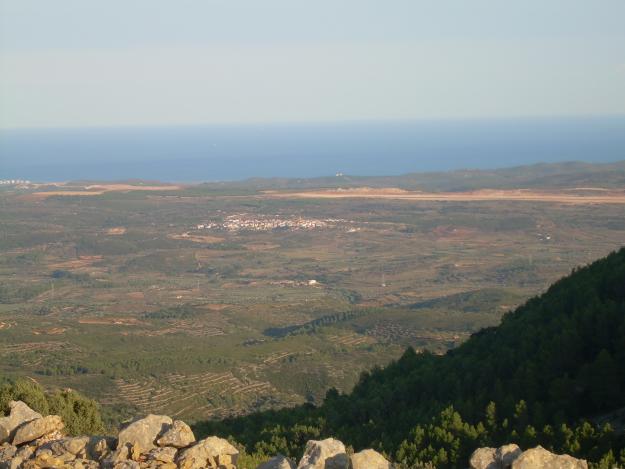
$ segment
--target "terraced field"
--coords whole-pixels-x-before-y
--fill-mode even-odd
[[[556,200],[496,199],[465,200],[457,197],[440,200],[396,196],[320,197],[318,187],[302,198],[234,186],[198,186],[143,190],[62,186],[37,196],[41,188],[0,191],[3,216],[0,234],[0,371],[6,376],[26,376],[50,387],[72,387],[99,400],[111,426],[128,416],[147,412],[166,413],[192,422],[306,402],[319,403],[330,386],[345,391],[353,386],[362,370],[387,363],[401,354],[406,346],[443,353],[483,327],[496,324],[502,315],[577,266],[600,257],[620,246],[625,238],[625,204],[571,204]],[[242,214],[257,220],[344,220],[315,229],[235,230],[197,227],[210,221],[216,228]]]

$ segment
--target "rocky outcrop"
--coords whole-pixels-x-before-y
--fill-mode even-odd
[[[236,469],[236,465],[239,451],[226,440],[213,436],[200,441],[193,446],[181,451],[177,461],[180,468],[187,469],[217,468],[222,469]]]
[[[540,468],[549,469],[588,469],[587,461],[574,458],[568,455],[558,455],[550,452],[538,445],[538,447],[525,451],[512,462],[512,469],[536,469]]]
[[[469,464],[471,469],[501,469],[501,465],[496,461],[496,448],[485,447],[483,448],[479,448],[474,451],[470,458]]]
[[[258,466],[257,469],[296,469],[296,465],[289,459],[282,455],[279,455]]]
[[[500,465],[504,469],[510,468],[514,460],[520,456],[522,452],[518,445],[514,444],[509,444],[499,447],[496,451],[495,458]]]
[[[238,450],[226,440],[213,436],[197,442],[191,428],[182,421],[174,421],[168,416],[150,415],[133,421],[120,430],[117,439],[102,437],[69,437],[63,434],[64,425],[61,417],[54,415],[44,417],[35,412],[22,402],[11,402],[9,415],[0,419],[0,434],[3,442],[0,448],[0,469],[42,469],[46,468],[89,469],[103,468],[112,469],[200,469],[236,469]]]
[[[42,416],[20,401],[10,402],[9,416],[0,417],[0,469],[237,469],[239,451],[227,440],[214,436],[197,441],[190,427],[180,420],[172,420],[169,416],[151,415],[134,420],[121,429],[117,438],[93,436],[68,436],[63,433],[64,425],[61,417],[54,415]],[[256,469],[393,469],[393,465],[381,454],[371,449],[365,449],[350,456],[342,442],[332,438],[318,441],[312,440],[307,443],[299,464],[281,454],[259,465]],[[517,445],[512,444],[494,448],[479,448],[471,455],[469,463],[471,469],[589,469],[586,461],[563,455],[554,454],[539,446],[523,452]]]
[[[471,469],[588,469],[587,461],[574,458],[568,455],[558,455],[550,452],[540,446],[523,452],[516,444],[509,444],[496,449],[494,448],[479,448],[472,453],[469,463]]]
[[[171,428],[170,428],[157,440],[157,444],[162,447],[165,446],[170,446],[176,448],[184,448],[189,446],[196,441],[195,437],[190,427],[184,422],[179,420],[175,420]]]
[[[133,447],[136,445],[143,451],[148,451],[156,447],[156,440],[168,432],[173,427],[173,421],[170,417],[151,414],[143,418],[138,419],[132,422],[120,431],[118,437],[118,446],[124,446]]]
[[[18,445],[36,440],[43,437],[53,434],[61,436],[60,431],[65,427],[61,417],[54,415],[44,417],[35,419],[25,423],[17,428],[13,441],[13,445]]]
[[[342,442],[332,438],[330,438],[320,441],[313,440],[308,441],[302,458],[296,469],[349,469],[350,463],[350,459]]]
[[[18,427],[25,423],[42,417],[42,415],[34,411],[24,403],[21,401],[11,401],[9,404],[9,415],[4,417],[0,418],[0,443],[12,440]]]
[[[392,469],[391,463],[384,458],[381,454],[371,449],[366,449],[352,455],[351,458],[352,469]]]

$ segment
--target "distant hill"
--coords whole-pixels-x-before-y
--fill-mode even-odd
[[[493,444],[508,440],[566,450],[594,461],[608,461],[625,447],[622,435],[615,435],[609,427],[600,430],[587,422],[574,430],[567,426],[625,407],[625,252],[625,248],[574,272],[554,284],[543,294],[504,316],[499,326],[485,329],[475,334],[461,346],[441,356],[407,350],[401,359],[384,368],[365,373],[351,393],[343,395],[330,390],[322,407],[303,406],[290,410],[263,413],[217,423],[208,422],[199,426],[200,431],[230,434],[253,450],[267,448],[298,452],[297,443],[281,448],[280,439],[297,442],[297,435],[335,435],[356,448],[374,446],[406,462],[421,460],[438,461],[439,467],[456,467],[455,461],[466,461],[466,451],[477,443]]]
[[[530,188],[554,189],[569,188],[618,188],[625,187],[625,160],[613,163],[597,164],[581,162],[547,163],[490,170],[467,169],[444,172],[433,172],[413,173],[397,176],[380,176],[370,177],[343,175],[331,177],[307,178],[255,178],[244,180],[201,184],[207,189],[240,188],[263,190],[268,189],[287,189],[357,187],[365,186],[372,187],[396,187],[408,190],[439,191],[462,191],[486,188],[497,189]]]

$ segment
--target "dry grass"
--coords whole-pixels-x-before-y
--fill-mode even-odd
[[[76,259],[72,259],[67,261],[52,263],[48,265],[51,270],[75,270],[88,268],[92,266],[96,262],[100,261],[104,258],[99,255],[94,256],[80,256]]]

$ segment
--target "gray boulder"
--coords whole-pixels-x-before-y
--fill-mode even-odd
[[[158,446],[169,446],[177,448],[184,448],[189,446],[194,443],[196,439],[190,427],[184,422],[180,420],[175,420],[171,428],[169,428],[157,441]]]
[[[35,457],[37,461],[48,464],[52,461],[59,462],[66,464],[78,459],[86,458],[87,449],[87,445],[89,441],[89,437],[76,437],[74,438],[66,438],[50,441],[38,447],[35,451]]]
[[[9,404],[9,415],[0,418],[0,443],[12,441],[16,431],[19,426],[25,423],[42,417],[42,415],[36,412],[23,402],[21,401],[11,401]]]
[[[17,451],[17,448],[11,445],[4,443],[0,449],[0,467],[2,469],[11,467],[10,465]]]
[[[161,463],[173,463],[176,457],[177,449],[173,447],[162,447],[151,450],[147,455],[147,459],[151,461],[155,461]]]
[[[500,447],[496,450],[495,457],[500,464],[503,469],[510,469],[514,461],[522,454],[522,451],[517,444],[508,444]]]
[[[178,466],[185,469],[202,469],[208,467],[214,467],[223,466],[227,469],[236,465],[239,453],[237,449],[224,439],[212,436],[198,442],[195,445],[180,451],[178,458]]]
[[[28,460],[32,456],[34,452],[34,448],[30,446],[26,445],[19,448],[14,452],[10,450],[13,454],[0,462],[0,468],[5,469],[14,469],[23,468],[22,464]]]
[[[129,448],[125,445],[121,445],[123,446],[118,446],[118,448],[107,455],[102,461],[101,465],[103,469],[112,469],[116,467],[120,464],[124,463],[128,460],[129,452]]]
[[[256,469],[296,469],[295,464],[289,459],[282,455],[279,455],[266,462],[259,465]]]
[[[476,449],[472,454],[470,458],[469,464],[471,469],[501,469],[501,465],[496,458],[496,448],[485,447]]]
[[[120,431],[118,437],[118,448],[124,446],[133,447],[136,445],[140,448],[141,452],[147,452],[156,447],[156,441],[160,436],[164,434],[172,427],[173,423],[172,419],[167,416],[155,415],[151,414],[143,418],[134,421]]]
[[[73,460],[75,457],[82,458],[87,458],[87,448],[90,441],[90,437],[82,436],[84,437],[68,437],[61,439],[48,442],[40,446],[36,451],[37,455],[48,452],[54,456],[60,457],[66,454],[71,455]]]
[[[89,438],[89,443],[87,447],[87,452],[89,459],[96,460],[100,460],[106,457],[111,452],[111,448],[115,445],[116,441],[108,437],[102,437],[94,436]]]
[[[135,461],[127,460],[129,461],[124,461],[119,463],[114,466],[114,469],[140,469],[141,467],[140,463]]]
[[[518,458],[522,451],[516,444],[507,444],[496,449],[487,447],[476,449],[471,456],[469,464],[471,469],[510,469],[513,462],[516,458]]]
[[[587,461],[578,459],[568,455],[558,455],[550,452],[540,446],[524,451],[512,464],[512,469],[588,469]]]
[[[365,449],[351,456],[352,469],[392,469],[392,464],[376,451],[371,449]]]
[[[97,461],[81,459],[77,459],[71,462],[66,465],[67,469],[100,469],[100,465]]]
[[[20,426],[15,433],[13,440],[13,444],[17,446],[24,443],[32,441],[52,433],[58,432],[64,428],[64,424],[60,416],[54,415],[50,415],[45,417],[35,419]]]
[[[304,454],[296,469],[349,469],[350,463],[350,459],[347,454],[343,443],[338,440],[331,438],[319,441],[313,440],[308,441],[305,450]]]

